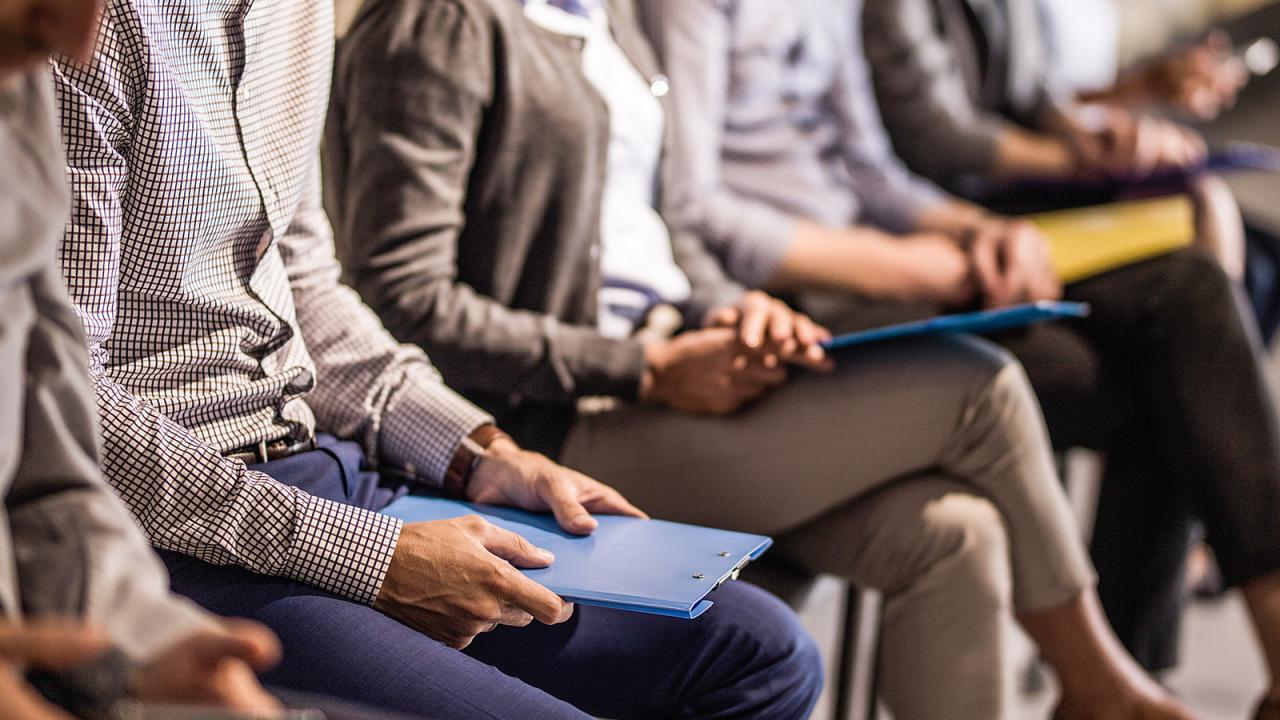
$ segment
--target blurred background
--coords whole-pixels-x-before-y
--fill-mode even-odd
[[[1238,49],[1263,36],[1280,40],[1280,3],[1275,0],[1041,0],[1053,40],[1058,78],[1081,91],[1104,88],[1114,81],[1119,70],[1184,44],[1201,39],[1213,29],[1226,29]],[[1250,716],[1253,701],[1265,687],[1263,661],[1255,647],[1243,604],[1235,594],[1214,592],[1212,578],[1198,588],[1187,588],[1195,596],[1183,621],[1181,666],[1162,680],[1207,720],[1239,720]],[[1210,122],[1196,122],[1180,117],[1202,131],[1212,146],[1241,140],[1280,147],[1280,69],[1252,80],[1234,106]],[[1280,238],[1280,173],[1228,173],[1227,179],[1239,200],[1248,226],[1257,235]],[[1030,642],[1022,643],[1029,672],[1021,689],[1027,720],[1049,717],[1056,694],[1051,676],[1038,669]],[[818,639],[839,636],[831,621],[840,616],[838,587],[833,584],[826,596],[820,582],[801,614]],[[1077,456],[1069,459],[1066,476],[1081,518],[1092,517],[1090,483],[1096,481],[1096,459]],[[857,698],[841,720],[890,717],[882,708],[874,710],[858,706],[870,677],[858,676],[852,682]],[[1280,387],[1280,348],[1271,347],[1273,393]],[[835,717],[823,701],[813,719]],[[863,609],[870,630],[875,609]],[[827,676],[836,678],[841,670],[831,666]],[[834,683],[828,683],[828,696],[834,691]]]

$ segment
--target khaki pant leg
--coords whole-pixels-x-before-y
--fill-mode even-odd
[[[571,431],[560,460],[611,484],[656,517],[774,535],[785,533],[894,481],[924,473],[949,475],[990,499],[1003,515],[1011,536],[1016,604],[1021,611],[1061,605],[1094,580],[1077,530],[1056,476],[1042,418],[1021,368],[988,343],[961,337],[937,337],[865,347],[838,356],[838,370],[829,374],[798,373],[790,382],[741,412],[727,418],[682,415],[662,408],[635,406],[580,417]],[[845,539],[829,537],[834,548]]]
[[[952,479],[922,476],[895,483],[814,520],[803,528],[779,537],[774,553],[813,572],[837,573],[864,587],[881,590],[885,601],[880,646],[879,684],[882,697],[897,720],[933,720],[937,718],[980,718],[998,720],[1012,717],[1019,666],[1008,650],[1013,630],[1009,546],[1002,518],[993,504]]]

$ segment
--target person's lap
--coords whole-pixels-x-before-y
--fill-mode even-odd
[[[279,636],[284,650],[282,663],[263,675],[264,683],[294,691],[320,694],[389,711],[442,720],[469,718],[560,720],[587,720],[588,716],[567,704],[461,652],[455,651],[364,605],[351,602],[303,584],[256,574],[240,568],[215,566],[184,556],[161,552],[171,574],[172,588],[216,614],[250,619],[264,624]]]
[[[935,469],[974,399],[991,385],[1008,360],[995,346],[970,338],[929,338],[890,343],[839,356],[836,371],[826,374],[799,372],[785,384],[730,417],[688,415],[657,407],[635,405],[579,418],[565,443],[560,461],[612,484],[637,505],[663,518],[768,534],[781,534],[894,480]]]
[[[821,686],[820,663],[797,619],[781,602],[747,583],[728,583],[713,594],[714,607],[695,622],[579,606],[570,622],[551,627],[501,628],[479,637],[465,653],[454,650],[372,609],[301,583],[162,551],[175,590],[215,613],[260,621],[281,636],[284,661],[263,678],[268,684],[295,692],[314,693],[381,709],[441,720],[488,718],[507,720],[585,719],[585,712],[616,718],[668,716],[675,708],[681,717],[803,718]],[[318,450],[256,467],[285,483],[325,498],[378,510],[407,490],[363,468],[360,446],[321,435]]]
[[[728,583],[711,596],[716,605],[699,620],[689,621],[579,606],[570,622],[555,626],[503,627],[480,637],[464,652],[456,651],[368,607],[344,600],[305,585],[163,552],[175,589],[216,613],[260,621],[281,636],[284,661],[262,678],[270,685],[438,720],[489,718],[505,720],[584,719],[591,713],[614,718],[671,716],[678,708],[686,717],[802,717],[805,710],[794,703],[817,692],[821,677],[796,678],[793,665],[757,662],[762,654],[810,653],[793,616],[779,601],[747,583]],[[779,694],[777,683],[813,682],[813,693]],[[694,694],[709,707],[682,707]]]

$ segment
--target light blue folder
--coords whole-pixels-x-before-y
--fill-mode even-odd
[[[979,334],[995,332],[1053,319],[1086,317],[1090,312],[1090,306],[1086,303],[1043,301],[993,310],[940,316],[923,320],[896,324],[838,336],[822,344],[825,349],[833,350],[887,340],[928,334],[969,333]]]
[[[595,515],[600,525],[591,536],[580,537],[561,531],[552,516],[503,507],[479,505],[435,497],[409,496],[395,501],[382,512],[408,522],[435,521],[476,514],[496,525],[516,533],[555,555],[555,562],[547,569],[521,570],[526,576],[570,601],[582,604],[687,619],[697,618],[714,604],[706,597],[723,582],[736,578],[741,568],[764,553],[773,542],[768,537],[662,521],[603,515]]]

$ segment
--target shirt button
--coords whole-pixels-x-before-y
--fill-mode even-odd
[[[670,85],[669,78],[662,74],[657,74],[651,78],[650,90],[654,97],[661,98],[667,96],[670,90]]]
[[[314,378],[313,374],[304,368],[298,368],[298,374],[287,384],[286,391],[292,394],[301,394],[310,391],[314,385]]]

